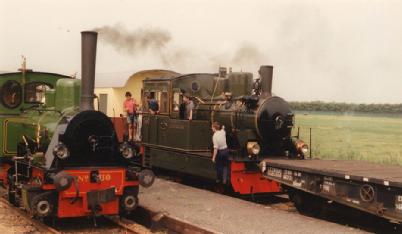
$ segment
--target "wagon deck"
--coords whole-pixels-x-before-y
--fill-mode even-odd
[[[314,159],[298,160],[276,159],[268,159],[264,161],[269,165],[303,171],[306,172],[329,176],[336,177],[358,181],[369,182],[387,186],[402,187],[402,166],[384,165],[362,161],[348,160],[326,160]]]
[[[296,160],[292,160],[281,158],[270,158],[262,161],[260,165],[264,177],[279,182],[292,193],[303,194],[302,197],[308,197],[306,204],[312,202],[311,195],[333,201],[377,215],[398,223],[402,223],[402,166],[382,165],[363,161],[343,160],[320,160],[316,159]],[[318,203],[320,199],[315,199]]]

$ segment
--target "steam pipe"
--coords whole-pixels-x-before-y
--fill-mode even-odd
[[[260,67],[259,72],[260,76],[261,88],[261,95],[264,96],[272,96],[272,84],[273,70],[273,66],[265,65],[261,66]]]
[[[94,110],[94,89],[95,75],[96,55],[97,37],[98,33],[93,31],[82,31],[81,34],[82,49],[81,58],[81,83],[82,81],[81,88],[81,94],[80,111],[90,110]]]

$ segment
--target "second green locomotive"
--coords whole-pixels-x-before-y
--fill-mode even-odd
[[[148,78],[143,81],[143,96],[150,96],[158,100],[160,109],[158,114],[144,113],[142,119],[142,130],[143,162],[146,167],[157,167],[213,180],[216,176],[213,162],[211,161],[212,137],[211,123],[218,121],[224,125],[227,136],[227,141],[230,152],[230,182],[234,191],[243,194],[279,192],[281,187],[276,183],[262,178],[257,166],[260,161],[266,157],[279,156],[298,157],[303,158],[308,149],[307,145],[292,136],[291,132],[294,121],[294,116],[287,102],[281,98],[271,94],[273,66],[261,66],[259,71],[260,77],[254,82],[252,73],[240,72],[227,72],[222,68],[218,74],[197,74],[181,75],[171,78]],[[179,112],[183,94],[190,95],[195,103],[192,120],[181,119]],[[148,105],[143,100],[143,106]]]

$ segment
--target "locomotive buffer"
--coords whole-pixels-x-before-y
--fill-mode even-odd
[[[398,166],[386,165],[381,165],[362,161],[344,160],[322,160],[316,159],[292,160],[281,158],[264,159],[259,165],[264,177],[279,182],[283,188],[287,190],[290,198],[294,203],[299,212],[311,215],[315,215],[319,213],[324,203],[330,201],[337,202],[347,206],[361,210],[389,220],[395,223],[402,223],[402,168]]]

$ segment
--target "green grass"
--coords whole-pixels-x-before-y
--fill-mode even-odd
[[[349,115],[322,113],[310,113],[304,114],[301,112],[296,114],[296,126],[300,126],[300,137],[307,143],[309,143],[309,128],[312,128],[312,158],[363,160],[385,164],[402,165],[402,117],[392,117],[373,115],[374,116],[364,115]]]

